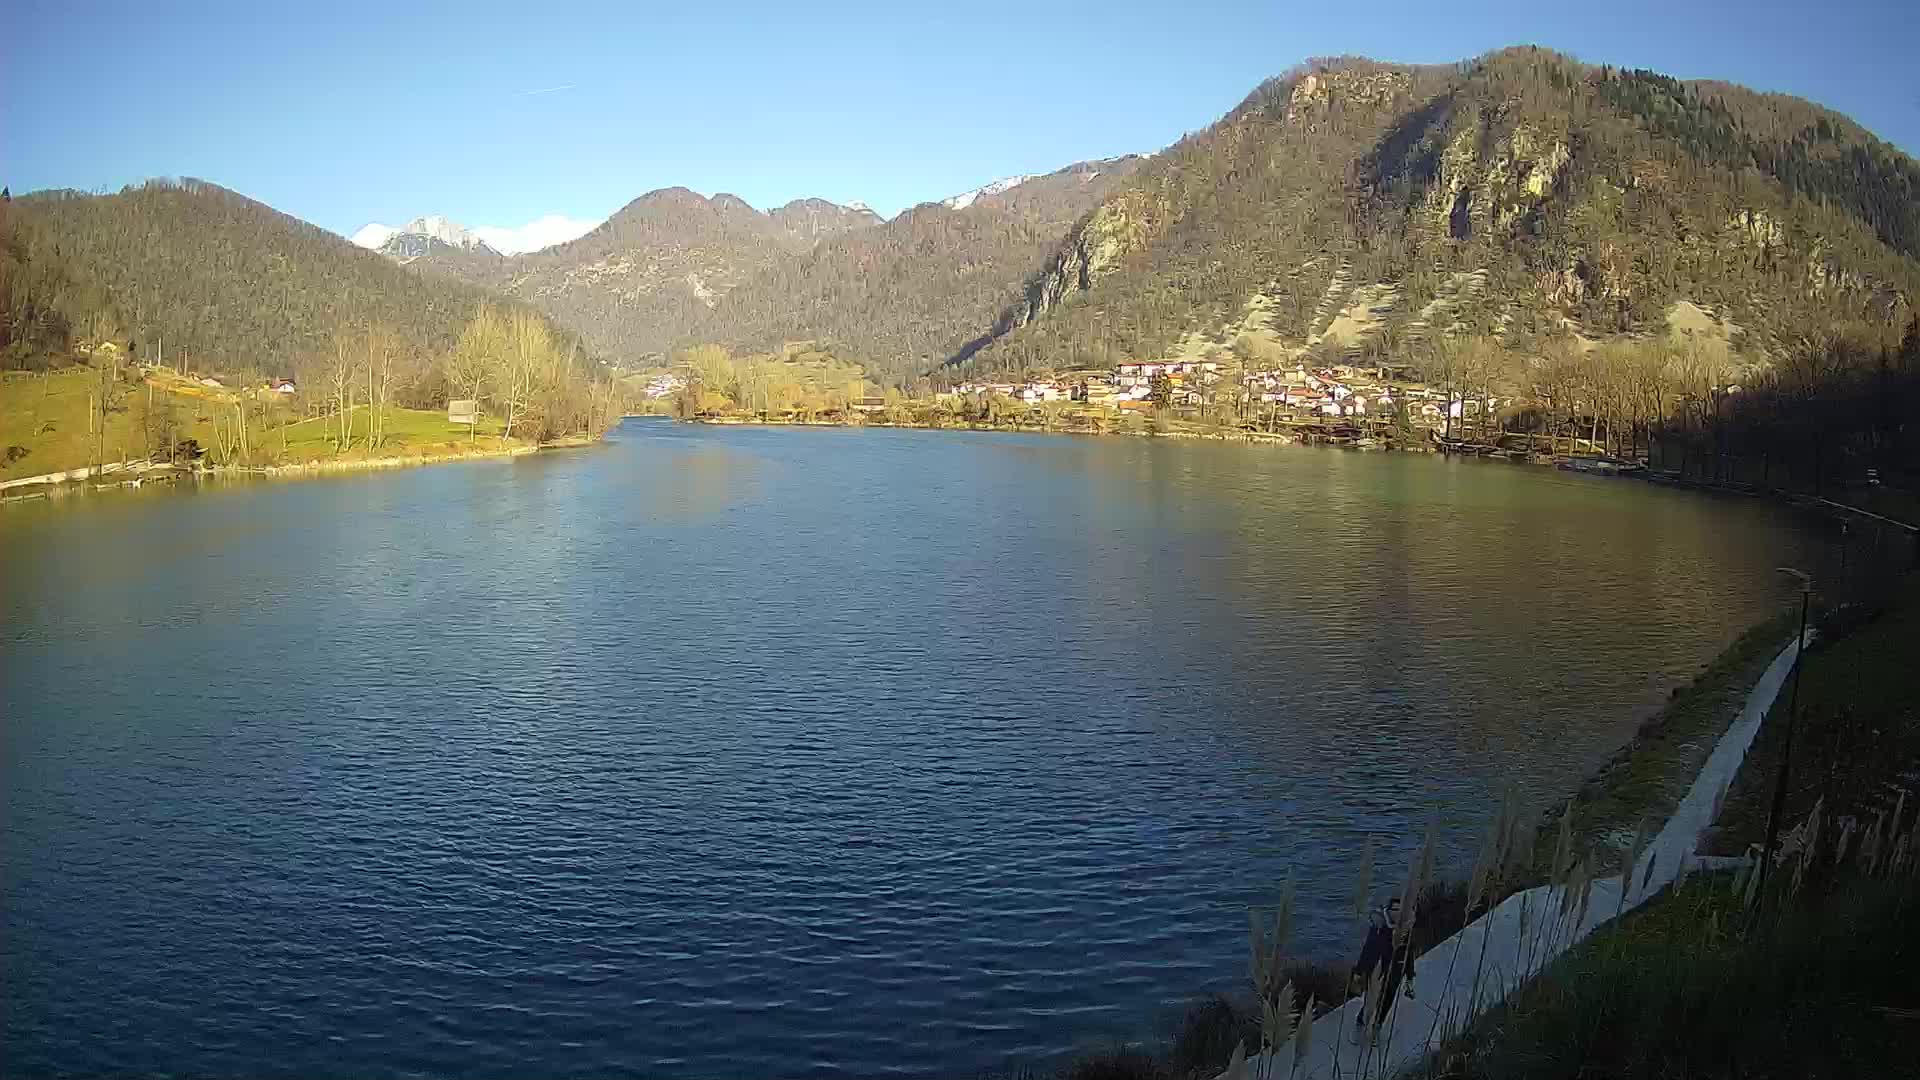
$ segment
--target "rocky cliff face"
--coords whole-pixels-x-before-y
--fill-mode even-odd
[[[1028,288],[1024,299],[1012,317],[1010,327],[1021,327],[1041,318],[1065,302],[1071,296],[1091,289],[1130,253],[1145,248],[1165,222],[1167,208],[1152,190],[1133,189],[1124,191],[1099,206],[1074,229]]]
[[[1337,60],[1266,84],[1215,125],[1162,153],[1078,222],[1028,280],[969,362],[985,368],[1072,365],[1126,355],[1403,349],[1442,334],[1493,334],[1515,343],[1568,332],[1586,336],[1665,334],[1672,311],[1687,305],[1743,330],[1743,344],[1762,357],[1822,324],[1894,326],[1920,293],[1920,260],[1896,244],[1913,212],[1885,194],[1920,169],[1847,122],[1813,106],[1795,109],[1718,85],[1701,91],[1650,73],[1591,68],[1542,50],[1514,49],[1444,70]],[[1816,200],[1788,184],[1827,184]]]
[[[1485,117],[1471,111],[1456,120],[1456,132],[1442,156],[1440,181],[1428,197],[1426,211],[1433,233],[1457,240],[1470,240],[1475,230],[1507,231],[1536,209],[1549,197],[1571,158],[1565,135],[1550,134],[1525,123],[1515,124],[1507,134],[1495,136],[1488,146],[1488,135],[1502,127],[1499,116]]]
[[[1022,297],[1004,314],[995,331],[1002,334],[1035,323],[1120,269],[1129,256],[1147,250],[1170,231],[1196,204],[1229,202],[1242,196],[1258,198],[1245,183],[1253,172],[1288,171],[1288,164],[1274,161],[1287,142],[1302,141],[1352,125],[1374,125],[1412,92],[1415,78],[1407,72],[1368,66],[1311,72],[1263,86],[1247,102],[1202,134],[1184,141],[1139,168],[1134,177],[1082,219],[1029,281]]]

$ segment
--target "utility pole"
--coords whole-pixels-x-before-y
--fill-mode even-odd
[[[1798,635],[1796,642],[1792,684],[1780,763],[1777,773],[1764,846],[1758,871],[1759,880],[1755,893],[1755,917],[1766,902],[1766,887],[1768,871],[1777,845],[1780,819],[1784,813],[1797,715],[1797,701],[1804,664],[1804,653],[1812,580],[1811,575],[1795,568],[1781,567],[1777,571],[1798,577],[1802,586],[1802,601]]]

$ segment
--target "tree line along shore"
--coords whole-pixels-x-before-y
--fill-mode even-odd
[[[1423,451],[1436,449],[1525,460],[1597,460],[1628,468],[1642,465],[1692,481],[1823,496],[1839,491],[1863,492],[1893,509],[1888,493],[1920,491],[1920,318],[1915,318],[1895,345],[1866,335],[1811,336],[1768,367],[1737,363],[1721,342],[1690,335],[1581,347],[1569,338],[1534,354],[1517,353],[1492,339],[1470,336],[1409,349],[1405,356],[1263,360],[1255,349],[1235,350],[1230,359],[1141,361],[991,381],[923,378],[882,388],[814,342],[791,343],[775,353],[736,356],[714,344],[685,350],[670,365],[631,371],[624,377],[636,411],[705,422],[955,428],[1330,442]]]

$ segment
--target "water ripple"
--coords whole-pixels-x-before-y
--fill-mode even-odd
[[[729,431],[630,421],[601,452],[334,479],[25,504],[0,511],[0,719],[5,817],[0,923],[0,1058],[14,1074],[166,1073],[367,1077],[967,1075],[1152,1031],[1175,1001],[1241,978],[1245,907],[1296,881],[1306,948],[1343,955],[1356,933],[1341,913],[1360,836],[1381,836],[1391,866],[1440,807],[1448,862],[1464,863],[1492,791],[1511,780],[1538,806],[1623,742],[1643,711],[1776,599],[1770,571],[1818,542],[1778,511],[1620,483],[1460,462],[1112,440],[843,431]]]

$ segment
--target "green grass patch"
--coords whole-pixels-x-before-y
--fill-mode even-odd
[[[1426,1075],[1494,1080],[1543,1077],[1777,1077],[1910,1075],[1920,1024],[1911,1012],[1920,1002],[1920,986],[1910,975],[1920,956],[1920,907],[1912,881],[1860,880],[1826,898],[1796,907],[1760,933],[1744,935],[1742,909],[1728,875],[1698,876],[1593,935],[1430,1059]]]
[[[144,387],[124,382],[113,387],[117,405],[107,413],[103,440],[95,429],[97,414],[93,402],[100,381],[97,370],[82,365],[40,374],[10,374],[0,379],[0,481],[146,456],[148,446],[164,450],[164,442],[151,439],[147,422],[148,395]],[[156,390],[152,406],[156,414],[171,406],[186,425],[199,403]]]
[[[1920,579],[1910,576],[1879,588],[1872,602],[1835,611],[1820,621],[1821,635],[1805,656],[1783,829],[1807,817],[1816,801],[1825,798],[1828,812],[1870,820],[1874,811],[1890,808],[1902,786],[1920,792],[1920,670]],[[1705,850],[1736,855],[1763,841],[1786,739],[1786,720],[1793,698],[1791,678],[1772,708],[1728,794]]]
[[[1562,1076],[1649,1077],[1733,1076],[1764,1077],[1909,1075],[1920,1036],[1920,986],[1910,975],[1920,956],[1920,891],[1911,875],[1893,881],[1846,873],[1793,896],[1785,889],[1784,871],[1769,881],[1772,903],[1786,910],[1751,929],[1729,873],[1691,879],[1582,943],[1428,1063],[1428,1073],[1452,1077],[1499,1078]],[[1914,705],[1915,661],[1920,658],[1920,579],[1880,577],[1872,601],[1824,609],[1819,643],[1806,654],[1784,831],[1804,819],[1823,797],[1829,821],[1850,813],[1864,824],[1893,805],[1920,772],[1920,712]],[[1706,850],[1735,855],[1764,839],[1791,701],[1791,682],[1770,711],[1727,798]],[[1737,645],[1718,665],[1735,687],[1748,669]],[[1711,718],[1720,709],[1708,697],[1676,714]]]
[[[368,448],[371,410],[364,405],[353,409],[350,444],[341,452],[337,418],[304,416],[294,403],[268,397],[248,402],[250,454],[245,462],[223,460],[221,429],[232,431],[233,393],[164,374],[144,383],[134,371],[113,386],[102,439],[95,429],[99,374],[93,367],[76,366],[39,374],[10,374],[0,379],[0,481],[164,454],[169,429],[209,450],[213,462],[223,464],[285,465],[334,460],[450,454],[504,446],[499,418],[486,418],[473,430],[449,422],[443,410],[384,408],[382,445]]]
[[[500,437],[502,422],[496,418],[483,418],[470,435],[468,426],[449,423],[443,410],[382,409],[382,442],[378,448],[369,449],[367,443],[372,411],[364,405],[352,411],[351,443],[345,453],[336,453],[340,425],[336,417],[301,418],[281,413],[270,418],[274,425],[254,437],[255,456],[270,464],[295,464],[322,460],[421,455],[509,445],[520,440],[503,441]]]

